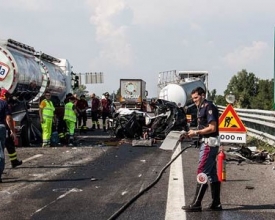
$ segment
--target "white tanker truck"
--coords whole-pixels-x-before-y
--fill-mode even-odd
[[[159,75],[158,85],[159,91],[159,99],[162,99],[174,102],[181,107],[185,107],[187,112],[187,119],[192,126],[196,126],[196,117],[197,111],[195,107],[191,98],[191,94],[192,90],[199,86],[205,89],[207,95],[208,79],[208,71],[179,71],[173,70],[171,71],[160,72]]]
[[[13,100],[13,116],[18,136],[20,141],[18,145],[28,146],[41,142],[41,128],[39,120],[38,108],[39,102],[45,90],[49,90],[52,95],[52,101],[57,106],[67,93],[72,92],[71,74],[72,74],[71,66],[67,59],[58,59],[41,52],[37,52],[34,48],[11,39],[0,41],[0,88],[5,88],[11,93]]]

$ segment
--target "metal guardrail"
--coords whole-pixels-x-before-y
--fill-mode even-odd
[[[247,129],[247,135],[254,137],[268,143],[268,144],[273,145],[274,145],[275,148],[275,111],[270,111],[254,109],[244,109],[234,108],[240,118]],[[218,107],[220,114],[224,111],[226,107],[224,106],[218,106]]]

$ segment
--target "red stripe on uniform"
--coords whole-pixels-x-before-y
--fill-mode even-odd
[[[210,153],[210,148],[209,146],[205,146],[205,148],[203,154],[203,155],[200,162],[198,167],[197,174],[202,173],[204,169],[205,165]]]

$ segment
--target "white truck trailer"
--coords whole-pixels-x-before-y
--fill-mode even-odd
[[[148,94],[147,90],[146,89],[146,83],[144,80],[140,79],[120,79],[120,94],[119,101],[122,105],[122,102],[128,108],[132,109],[139,108],[138,106],[141,106],[146,99]]]

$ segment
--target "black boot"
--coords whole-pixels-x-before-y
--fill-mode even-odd
[[[183,207],[181,208],[187,212],[197,212],[202,211],[202,209],[201,202],[208,187],[208,184],[197,184],[197,186],[195,196],[193,201],[190,205],[182,206]]]
[[[92,129],[95,129],[95,124],[93,124],[92,127]]]
[[[106,130],[106,126],[103,126],[103,128],[104,132],[108,131]]]
[[[11,162],[12,168],[14,168],[18,166],[22,165],[22,161],[20,160],[14,159],[16,160],[12,160]]]
[[[100,124],[97,124],[97,129],[100,129]]]
[[[212,202],[206,210],[207,211],[218,211],[222,210],[222,208],[220,200],[220,194],[221,182],[215,182],[211,183],[211,188]]]
[[[72,135],[70,135],[69,140],[69,145],[70,147],[74,146],[74,136]]]

